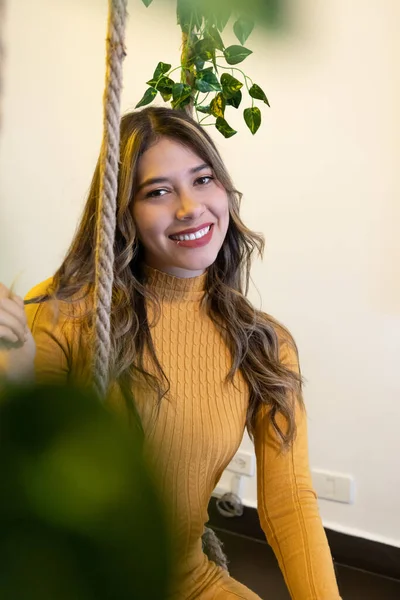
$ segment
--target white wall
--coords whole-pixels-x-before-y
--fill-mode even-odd
[[[288,325],[298,342],[307,386],[311,466],[353,475],[357,486],[356,503],[351,506],[320,501],[325,525],[400,546],[400,471],[398,466],[400,409],[399,361],[400,357],[400,302],[399,179],[395,177],[400,147],[399,100],[399,67],[400,43],[397,36],[400,8],[398,0],[298,0],[286,35],[254,33],[248,44],[255,52],[245,63],[245,69],[267,92],[272,108],[263,110],[265,124],[254,138],[238,120],[240,133],[231,140],[215,137],[239,188],[244,192],[243,215],[247,223],[267,236],[266,261],[256,264],[252,276],[262,298],[262,307]],[[0,280],[10,283],[18,273],[17,289],[22,293],[55,271],[68,245],[82,208],[98,153],[101,134],[107,0],[70,0],[56,3],[49,0],[8,0],[6,31],[7,54],[3,128],[0,140]],[[179,34],[172,9],[156,2],[147,10],[139,0],[130,0],[123,110],[134,107],[158,60],[179,64]],[[255,480],[248,481],[245,491],[245,503],[256,503]],[[253,288],[251,298],[260,307],[259,295]]]

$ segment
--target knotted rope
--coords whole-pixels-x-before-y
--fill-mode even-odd
[[[109,370],[109,360],[111,341],[110,320],[114,274],[114,241],[116,225],[116,202],[117,198],[120,144],[120,103],[122,87],[122,66],[125,55],[124,38],[127,15],[127,0],[109,0],[109,10],[107,39],[106,78],[104,97],[104,126],[100,165],[100,186],[97,210],[96,226],[95,276],[94,305],[95,309],[94,334],[93,371],[95,387],[101,398],[105,397],[108,388]],[[226,570],[226,557],[222,551],[221,544],[213,531],[206,528],[203,537],[203,548],[209,558]]]
[[[108,388],[110,348],[111,344],[110,329],[110,319],[114,273],[114,243],[116,223],[116,202],[117,196],[120,146],[120,109],[122,85],[122,66],[125,55],[124,39],[127,16],[127,0],[109,0],[106,64],[106,80],[103,101],[104,106],[103,135],[100,163],[100,185],[96,221],[95,269],[94,308],[95,321],[94,328],[93,371],[95,387],[100,396],[104,398]]]
[[[227,558],[222,549],[223,545],[213,530],[209,528],[206,528],[202,537],[202,542],[203,550],[209,559],[214,562],[225,570],[229,570],[227,566],[228,562]]]

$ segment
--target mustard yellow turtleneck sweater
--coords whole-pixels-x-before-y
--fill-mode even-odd
[[[200,304],[205,288],[206,274],[194,278],[182,279],[146,267],[147,285],[155,291],[161,303],[161,316],[151,329],[156,354],[170,382],[170,390],[156,413],[156,394],[135,384],[133,391],[145,432],[149,459],[155,467],[168,512],[179,559],[172,596],[180,600],[200,598],[204,600],[241,598],[250,600],[258,597],[233,580],[206,558],[202,551],[201,537],[208,518],[207,509],[211,495],[222,473],[240,445],[244,430],[249,391],[241,372],[236,374],[234,384],[224,384],[231,364],[230,353],[220,334]],[[255,448],[257,460],[258,510],[264,532],[276,555],[293,600],[338,600],[339,596],[329,549],[318,511],[316,496],[312,488],[308,462],[306,419],[301,409],[297,414],[298,435],[289,453],[282,454],[268,418],[268,409],[262,408],[258,414],[255,438]],[[63,302],[57,314],[51,302],[26,306],[28,321],[37,344],[36,371],[38,381],[84,380],[89,375],[88,342],[77,321],[70,318],[68,306]],[[298,369],[297,358],[288,345],[281,343],[280,359],[293,369]],[[28,293],[28,299],[45,293],[51,281],[47,280]],[[155,374],[149,358],[145,353],[145,369]],[[150,325],[155,312],[149,302],[147,308]],[[118,388],[114,385],[114,397],[118,398]]]

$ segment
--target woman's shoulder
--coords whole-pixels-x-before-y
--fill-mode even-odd
[[[66,299],[58,291],[53,278],[49,278],[36,285],[25,296],[25,310],[28,324],[36,344],[36,374],[44,381],[60,374],[71,376],[79,381],[86,382],[90,372],[91,356],[89,328],[90,322],[87,316],[91,313],[89,305],[88,294],[82,289],[76,292],[71,288]]]
[[[46,299],[51,292],[51,288],[53,283],[53,278],[48,278],[33,287],[26,295],[24,300],[25,306],[25,311],[29,327],[32,330],[38,318],[43,311],[43,307],[45,313],[49,313],[49,306]]]
[[[78,290],[67,299],[59,298],[55,292],[55,287],[54,278],[51,277],[34,286],[25,296],[25,310],[29,326],[32,330],[35,325],[42,324],[50,325],[53,327],[65,326],[69,322],[75,321],[78,317],[83,317],[88,315],[92,304],[90,296],[85,289]]]
[[[280,362],[293,365],[295,368],[298,364],[298,349],[294,337],[287,327],[274,317],[262,311],[259,311],[262,316],[262,318],[266,320],[276,336],[277,346]]]
[[[35,299],[38,299],[50,293],[54,284],[52,276],[36,285],[26,294],[25,298],[25,302],[31,302]]]

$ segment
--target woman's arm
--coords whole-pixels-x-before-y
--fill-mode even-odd
[[[333,567],[331,554],[319,513],[316,494],[313,490],[308,459],[307,425],[306,414],[297,403],[296,412],[297,436],[290,450],[281,453],[279,442],[269,420],[269,408],[262,407],[257,419],[255,435],[255,446],[257,459],[258,489],[258,510],[261,524],[269,543],[274,550],[289,591],[293,600],[336,600],[340,598]],[[296,352],[286,343],[282,343],[280,356],[281,361],[293,371],[300,372]],[[280,416],[277,420],[280,427],[285,430],[285,420]]]
[[[69,345],[65,333],[65,329],[63,320],[57,313],[54,302],[50,301],[27,303],[34,298],[45,295],[50,283],[50,279],[33,288],[27,295],[25,299],[25,309],[28,325],[31,331],[36,345],[35,368],[35,379],[37,383],[51,383],[64,384],[68,382],[69,364]]]
[[[27,323],[23,300],[17,296],[3,284],[0,282],[0,393],[5,384],[13,382],[15,383],[30,382],[34,377],[34,368],[35,344]]]

